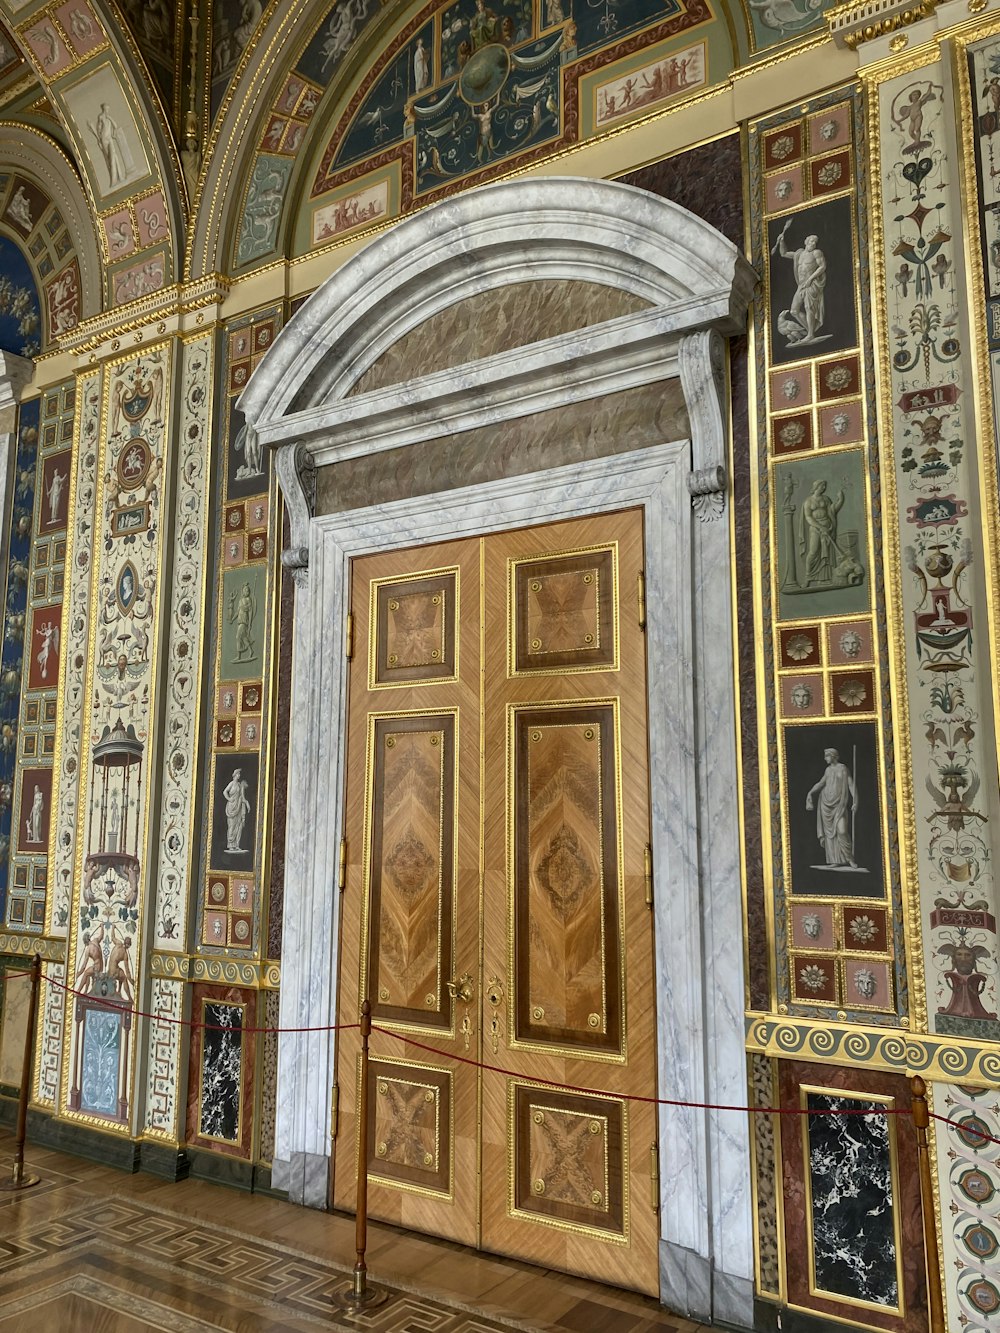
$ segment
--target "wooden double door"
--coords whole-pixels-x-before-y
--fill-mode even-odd
[[[357,559],[352,568],[353,653],[351,662],[338,1022],[356,1022],[362,997],[371,998],[374,1024],[400,1035],[372,1034],[369,1085],[369,1211],[373,1218],[651,1293],[658,1292],[656,1107],[623,1095],[656,1096],[652,919],[648,885],[649,807],[644,633],[642,627],[643,514],[634,510]],[[356,1132],[360,1063],[358,1032],[344,1032],[337,1046],[338,1119],[332,1192],[334,1206],[353,1211],[359,1148]]]

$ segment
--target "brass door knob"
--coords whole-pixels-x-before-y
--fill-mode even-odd
[[[466,973],[459,978],[447,982],[447,988],[452,999],[461,1001],[466,1004],[472,1001],[474,993],[472,974]]]

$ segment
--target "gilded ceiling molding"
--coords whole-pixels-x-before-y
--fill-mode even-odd
[[[838,43],[855,50],[859,45],[890,33],[928,16],[936,6],[938,0],[851,0],[827,11],[825,15],[830,34]]]

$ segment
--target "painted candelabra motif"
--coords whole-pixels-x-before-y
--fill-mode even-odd
[[[126,726],[119,717],[113,726],[106,726],[92,753],[91,847],[85,858],[79,913],[79,937],[82,944],[72,985],[77,993],[74,1010],[79,1033],[69,1107],[125,1122],[127,1116],[127,1046],[121,1035],[130,1028],[135,996],[134,946],[139,924],[140,826],[143,747],[131,722]]]
[[[987,1037],[997,1032],[997,964],[996,891],[990,851],[991,786],[996,784],[995,760],[985,760],[993,729],[984,723],[984,608],[980,554],[969,511],[976,484],[971,436],[971,366],[963,330],[967,304],[955,271],[961,268],[961,206],[943,78],[938,64],[927,65],[881,84],[878,91],[886,319],[891,345],[885,362],[900,529],[900,587],[910,711],[909,738],[915,810],[915,871],[920,889],[930,1024],[940,1032]]]
[[[148,877],[147,815],[154,688],[154,641],[162,558],[163,467],[171,370],[170,348],[166,345],[113,365],[105,379],[104,410],[107,434],[101,462],[102,481],[97,501],[100,539],[91,597],[94,611],[88,681],[90,720],[82,761],[87,777],[81,784],[82,830],[72,916],[74,937],[69,974],[74,988],[71,1051],[63,1076],[65,1110],[128,1127],[132,1119],[133,1023],[140,968],[139,956],[144,890]]]

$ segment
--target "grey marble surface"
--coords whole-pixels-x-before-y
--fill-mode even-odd
[[[473,190],[430,207],[378,237],[332,275],[286,325],[239,400],[242,411],[268,444],[288,437],[288,417],[299,416],[300,439],[314,432],[304,418],[320,404],[335,404],[340,415],[349,409],[341,402],[355,382],[394,344],[437,313],[483,292],[525,281],[594,282],[648,301],[659,337],[713,324],[733,333],[742,329],[746,304],[757,276],[733,245],[711,226],[670,201],[613,182],[564,178],[514,181]],[[369,395],[350,402],[351,411]],[[611,322],[626,327],[630,317]]]

